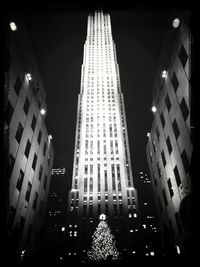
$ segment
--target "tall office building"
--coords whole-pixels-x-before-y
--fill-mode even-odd
[[[121,91],[119,70],[117,61],[115,44],[112,38],[110,15],[95,11],[95,15],[88,15],[87,36],[84,48],[84,52],[81,77],[81,84],[80,93],[78,99],[77,122],[74,157],[72,186],[69,196],[69,218],[68,233],[71,244],[69,253],[76,253],[81,251],[85,251],[90,247],[93,233],[99,222],[99,215],[103,213],[107,216],[107,220],[108,224],[116,238],[118,250],[136,253],[138,246],[139,217],[138,210],[137,192],[134,187],[132,173],[125,113],[123,95]]]
[[[25,25],[21,15],[13,14],[8,19],[6,27],[6,36],[8,53],[6,58],[8,63],[5,70],[5,82],[4,87],[5,91],[5,99],[4,146],[5,158],[3,174],[4,188],[6,195],[6,236],[8,247],[6,253],[10,253],[10,258],[14,258],[14,254],[23,251],[22,256],[25,250],[32,251],[37,248],[41,229],[43,225],[49,187],[54,154],[51,138],[47,131],[45,124],[46,96],[37,66],[36,60],[32,51]]]
[[[173,24],[167,30],[162,52],[158,68],[158,74],[155,80],[153,91],[154,118],[151,130],[149,134],[146,150],[157,209],[162,237],[162,241],[164,253],[179,253],[185,251],[184,244],[189,234],[184,219],[188,219],[189,211],[187,208],[181,211],[181,206],[184,202],[188,203],[185,207],[189,206],[191,189],[190,163],[193,147],[191,136],[193,123],[191,115],[191,104],[192,94],[190,84],[191,51],[190,50],[190,33],[183,15],[173,20]]]

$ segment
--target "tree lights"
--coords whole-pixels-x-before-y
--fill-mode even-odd
[[[119,259],[119,253],[117,250],[115,243],[114,237],[111,233],[111,231],[106,222],[105,219],[106,218],[104,214],[100,214],[100,220],[101,220],[92,238],[93,239],[91,249],[87,252],[87,256],[90,261],[105,261],[109,259],[110,257],[113,261]]]

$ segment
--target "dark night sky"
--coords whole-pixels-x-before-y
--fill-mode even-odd
[[[81,67],[83,56],[83,46],[86,38],[87,18],[89,10],[77,10],[79,11],[51,12],[40,12],[30,13],[26,16],[29,27],[31,41],[34,49],[47,97],[47,105],[48,111],[46,121],[48,130],[53,136],[53,143],[55,155],[66,154],[69,160],[70,167],[72,167],[73,154],[75,135],[75,129],[78,95],[80,88]],[[115,42],[120,73],[122,91],[124,95],[130,148],[133,172],[137,173],[141,170],[147,170],[146,153],[145,148],[147,139],[146,134],[150,129],[153,117],[150,109],[152,100],[152,88],[157,64],[160,52],[163,34],[166,27],[171,27],[171,18],[168,11],[122,10],[114,9],[109,11],[111,19],[113,38]]]

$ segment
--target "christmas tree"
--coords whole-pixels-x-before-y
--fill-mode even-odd
[[[109,227],[105,220],[105,215],[103,214],[101,215],[100,216],[100,222],[97,227],[92,238],[92,244],[91,248],[87,253],[88,259],[94,261],[105,261],[109,259],[115,260],[119,259],[119,253],[117,250],[115,243],[114,236],[112,235]]]

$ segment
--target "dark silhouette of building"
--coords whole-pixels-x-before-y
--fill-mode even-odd
[[[4,154],[3,171],[3,180],[4,196],[6,201],[4,206],[6,250],[7,260],[23,258],[27,254],[32,254],[37,251],[40,233],[44,220],[54,154],[51,137],[48,133],[45,125],[46,105],[46,97],[41,78],[38,70],[36,61],[32,51],[25,25],[22,18],[19,14],[8,14],[5,17],[5,39],[6,45],[4,77],[4,135],[3,150]]]
[[[186,252],[184,241],[190,234],[185,226],[183,217],[186,210],[180,207],[191,198],[192,188],[190,166],[193,149],[193,142],[192,138],[193,130],[193,120],[191,114],[191,104],[192,94],[190,81],[191,77],[191,42],[192,38],[188,26],[190,12],[183,12],[178,14],[174,12],[171,17],[171,23],[166,32],[166,36],[163,44],[163,48],[158,66],[158,69],[153,88],[153,97],[152,106],[154,106],[154,117],[146,148],[149,167],[157,209],[162,239],[163,252],[167,255],[174,255]]]

